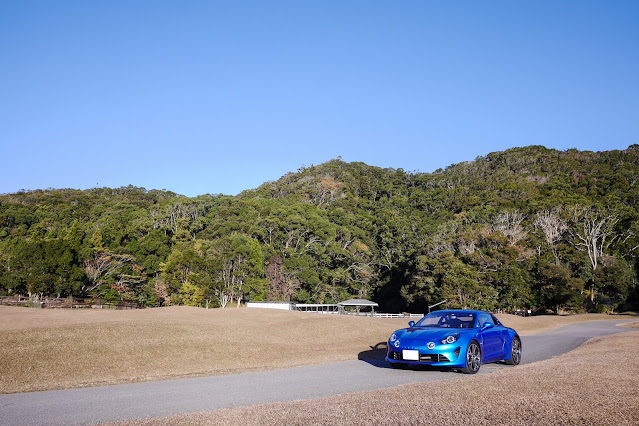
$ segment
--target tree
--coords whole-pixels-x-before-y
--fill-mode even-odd
[[[449,301],[451,305],[465,309],[486,309],[491,310],[495,308],[495,303],[497,299],[497,293],[494,288],[482,284],[475,269],[457,259],[451,259],[451,260],[442,276],[442,296]]]
[[[332,176],[328,175],[322,178],[317,185],[316,191],[314,193],[311,201],[318,206],[322,206],[323,204],[330,203],[335,200],[335,198],[343,185],[339,182],[335,180]]]
[[[527,236],[527,232],[522,225],[522,221],[526,218],[524,215],[516,211],[507,211],[496,216],[494,222],[494,227],[496,231],[500,231],[508,240],[511,246],[515,245],[519,241]]]
[[[618,222],[618,217],[614,214],[605,212],[598,208],[578,206],[574,206],[571,211],[573,243],[577,249],[587,251],[593,272],[597,269],[598,263],[600,258],[611,241],[611,236],[614,235],[614,225]]]
[[[191,303],[197,302],[196,306],[201,306],[210,287],[214,286],[214,268],[210,254],[210,243],[202,241],[188,241],[177,245],[162,266],[162,274],[155,284],[160,295],[166,294],[171,303],[182,303],[187,300]],[[203,289],[196,292],[195,288]]]
[[[559,265],[560,260],[556,246],[556,244],[562,240],[565,232],[569,229],[568,225],[564,219],[560,217],[557,210],[545,210],[536,214],[535,226],[543,232],[545,241],[550,248],[555,258],[556,265]]]
[[[633,279],[633,272],[627,262],[614,256],[602,256],[597,270],[594,274],[594,279],[597,283],[599,291],[598,298],[598,305],[604,305],[595,307],[597,311],[612,311],[625,304],[632,288],[634,284]]]
[[[225,307],[228,302],[236,301],[238,306],[246,298],[251,298],[262,301],[264,293],[264,263],[261,247],[256,239],[240,233],[233,233],[227,238],[220,239],[215,243],[215,247],[212,252],[212,256],[216,258],[216,268],[219,285],[216,290],[217,296],[221,306]]]
[[[618,222],[618,217],[614,214],[606,212],[598,208],[579,206],[574,206],[570,209],[571,223],[571,231],[575,248],[587,252],[593,274],[597,269],[600,259],[604,254],[604,250],[608,248],[614,234],[614,225]],[[590,281],[590,298],[591,304],[595,302],[596,289],[594,280]]]
[[[539,265],[537,279],[541,299],[544,306],[552,307],[556,313],[561,313],[563,309],[579,307],[581,303],[580,293],[584,286],[583,280],[571,277],[571,273],[568,268],[541,260]]]
[[[205,300],[205,295],[206,291],[205,288],[188,282],[182,285],[179,291],[181,303],[186,306],[202,306]]]
[[[124,266],[134,263],[134,257],[126,254],[119,254],[111,253],[110,250],[102,248],[94,248],[93,258],[84,261],[86,275],[92,284],[84,287],[83,290],[89,292],[106,283],[110,278],[115,281],[119,280],[124,273]]]
[[[268,286],[266,291],[267,299],[277,301],[290,301],[296,291],[300,286],[299,281],[291,274],[286,272],[283,263],[282,258],[275,253],[270,259],[265,271],[268,282]]]

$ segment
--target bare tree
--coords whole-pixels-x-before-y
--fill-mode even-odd
[[[121,254],[115,254],[105,249],[94,249],[94,254],[93,259],[87,260],[84,261],[86,275],[93,284],[87,288],[83,288],[83,290],[90,291],[96,288],[105,282],[108,277],[120,274],[122,273],[122,267],[127,264],[134,262],[134,257],[129,255]]]
[[[579,206],[575,206],[570,209],[571,220],[572,224],[571,233],[573,237],[573,243],[576,249],[587,252],[593,272],[597,269],[599,261],[604,254],[604,251],[614,239],[614,227],[618,220],[617,216],[611,213],[605,212],[598,208]],[[595,295],[593,282],[590,289],[591,302],[594,302]]]
[[[581,206],[575,206],[570,211],[571,215],[572,227],[571,232],[574,238],[573,241],[574,247],[588,253],[593,272],[596,269],[600,258],[604,254],[604,249],[608,247],[614,236],[614,227],[618,220],[617,216],[613,214],[604,212],[598,208],[589,208]]]
[[[195,240],[195,234],[202,228],[203,224],[197,221],[208,212],[208,206],[205,204],[187,203],[179,202],[166,208],[162,211],[156,211],[152,212],[153,224],[153,229],[162,229],[166,236],[168,231],[173,235],[177,235],[179,231],[183,231],[190,239]]]
[[[272,256],[266,269],[266,275],[269,281],[267,292],[269,300],[279,300],[290,301],[296,290],[299,288],[300,284],[298,280],[293,275],[286,272],[284,268],[282,258],[276,254]]]
[[[223,283],[223,287],[218,290],[218,299],[222,308],[226,307],[227,303],[236,300],[238,308],[239,307],[244,295],[242,290],[244,285],[247,273],[244,267],[246,259],[243,255],[237,254],[234,258],[230,259],[227,258],[223,260],[222,269],[220,273],[221,279]]]
[[[216,295],[220,304],[221,308],[225,308],[227,305],[229,301],[229,295],[222,289],[218,289]]]
[[[522,225],[522,223],[526,216],[516,211],[508,211],[494,217],[494,229],[501,232],[508,240],[510,245],[513,246],[519,241],[526,237],[528,233]]]
[[[218,297],[221,307],[225,308],[229,301],[231,301],[234,284],[234,266],[233,262],[225,259],[223,262],[222,269],[220,272],[221,280],[223,282],[223,286],[218,289]]]
[[[343,185],[343,184],[335,179],[329,175],[325,175],[317,185],[314,193],[311,198],[311,202],[319,206],[330,203],[334,201],[338,195]]]
[[[154,282],[154,288],[159,298],[163,300],[165,304],[169,305],[170,303],[170,297],[168,293],[168,287],[166,283],[162,277],[156,276],[156,278]]]
[[[550,246],[552,252],[555,257],[556,265],[559,265],[560,261],[556,246],[557,243],[562,240],[564,234],[569,228],[567,223],[559,215],[556,209],[551,211],[547,210],[537,213],[535,223],[535,227],[541,229],[544,234],[546,243]]]

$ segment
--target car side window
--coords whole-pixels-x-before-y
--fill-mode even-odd
[[[492,318],[494,323],[496,326],[500,326],[502,325],[500,321],[493,315],[491,313],[491,318]]]
[[[495,325],[495,323],[490,315],[486,314],[480,314],[479,317],[479,326],[482,327],[487,323],[494,325]]]

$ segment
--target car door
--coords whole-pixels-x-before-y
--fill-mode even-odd
[[[492,318],[495,325],[494,329],[499,331],[500,341],[500,347],[498,351],[498,359],[503,359],[505,355],[509,353],[510,349],[510,341],[508,329],[501,324],[501,323],[495,316],[491,314],[491,318]]]
[[[483,330],[481,332],[483,343],[483,353],[482,357],[485,362],[490,362],[502,358],[506,341],[504,333],[504,329],[490,314],[480,314],[478,318],[478,323]],[[483,329],[487,325],[486,324],[493,326],[489,328]]]

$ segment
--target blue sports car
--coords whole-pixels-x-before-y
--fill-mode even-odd
[[[394,369],[412,365],[428,365],[454,368],[466,373],[473,374],[479,371],[481,364],[499,361],[503,361],[507,364],[516,365],[520,363],[522,352],[521,340],[516,331],[501,324],[495,316],[487,312],[471,310],[444,310],[429,313],[416,323],[410,320],[408,328],[395,331],[389,338],[386,359]]]

